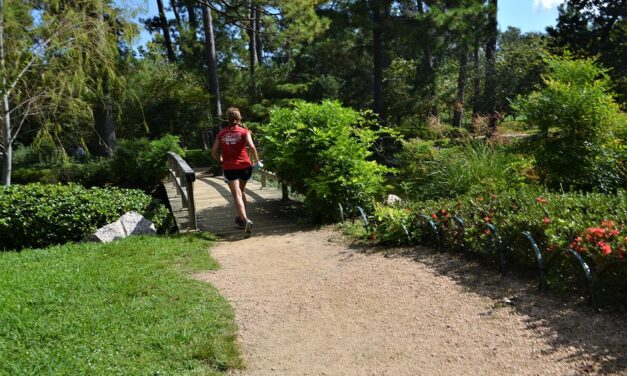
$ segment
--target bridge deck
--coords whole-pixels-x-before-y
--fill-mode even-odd
[[[234,219],[236,214],[229,188],[221,177],[216,177],[203,171],[196,171],[196,180],[194,184],[194,190],[198,227],[202,231],[208,231],[220,236],[229,238],[243,236],[243,230],[235,228]],[[281,190],[270,187],[262,187],[259,181],[252,180],[246,185],[247,213],[250,219],[254,221],[254,235],[265,235],[297,231],[303,227],[299,222],[300,203],[296,201],[281,201]],[[189,221],[187,209],[182,208],[180,199],[176,196],[176,192],[173,184],[166,182],[166,188],[171,206],[180,232],[187,231]]]

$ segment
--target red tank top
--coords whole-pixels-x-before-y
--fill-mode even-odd
[[[252,164],[246,149],[246,135],[248,134],[248,130],[237,125],[233,125],[225,128],[219,132],[218,137],[222,154],[223,162],[223,169],[226,170],[243,169],[251,166]]]

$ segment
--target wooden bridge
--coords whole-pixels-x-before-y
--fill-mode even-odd
[[[223,180],[221,176],[215,176],[204,169],[191,169],[184,160],[174,153],[169,153],[169,160],[170,177],[164,183],[173,212],[180,232],[193,230],[208,231],[220,236],[228,238],[237,238],[243,236],[243,230],[236,228],[234,220],[236,213],[230,191],[227,184]],[[272,179],[272,174],[256,172],[246,187],[247,213],[250,219],[254,221],[253,236],[259,236],[296,231],[303,229],[303,224],[299,223],[302,205],[299,201],[286,200],[284,196],[287,192],[273,186],[278,184],[268,184],[268,180]]]

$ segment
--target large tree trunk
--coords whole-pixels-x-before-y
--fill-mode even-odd
[[[176,23],[177,25],[177,29],[181,30],[181,20],[179,11],[177,5],[177,1],[175,0],[170,0],[170,5],[174,14]]]
[[[261,39],[261,8],[258,4],[255,9],[256,10],[256,14],[254,28],[256,40],[255,45],[256,46],[257,60],[258,65],[263,65],[263,47]]]
[[[175,62],[176,58],[174,52],[167,19],[165,13],[162,0],[157,0],[157,3],[160,21],[161,26],[164,38],[165,47],[166,47],[168,59],[171,62]]]
[[[110,157],[116,145],[115,120],[112,101],[108,96],[102,98],[102,102],[97,103],[93,108],[93,113],[96,131],[98,138],[97,142],[94,146],[94,154],[99,156]]]
[[[0,136],[0,141],[3,148],[1,176],[2,180],[2,185],[11,185],[12,163],[12,137],[9,107],[9,101],[8,94],[2,94],[2,102],[0,105],[0,120],[2,124]],[[4,0],[0,0],[0,65],[4,70],[5,64],[4,39]],[[2,76],[2,87],[5,88],[7,84],[6,81],[6,77]]]
[[[474,72],[473,83],[473,113],[472,115],[473,119],[480,114],[481,110],[481,87],[480,56],[480,42],[477,37],[473,50],[473,68]]]
[[[373,110],[384,123],[386,118],[384,99],[383,73],[385,62],[384,33],[385,14],[387,7],[383,2],[387,3],[387,0],[371,0],[371,5],[373,25],[373,103]]]
[[[429,95],[428,102],[431,108],[429,110],[430,116],[435,117],[439,122],[440,116],[438,104],[437,85],[437,80],[432,50],[429,45],[423,45],[423,51],[422,68],[427,74],[427,80],[429,87]],[[423,1],[419,0],[417,2],[417,11],[422,15],[425,13]],[[422,73],[419,67],[416,74],[422,74]]]
[[[214,37],[211,10],[207,4],[203,4],[202,9],[203,23],[205,38],[205,42],[209,83],[209,87],[212,103],[212,112],[213,136],[215,136],[220,129],[220,118],[222,117],[221,102],[218,75],[216,54]],[[206,140],[204,139],[207,147],[211,147],[211,140]]]
[[[464,101],[467,78],[468,52],[468,47],[465,43],[460,47],[459,66],[459,70],[457,88],[457,94],[454,112],[453,126],[461,129],[464,110]]]
[[[2,176],[2,185],[11,185],[12,165],[12,139],[8,95],[3,95],[0,113],[2,124],[2,129],[1,140],[3,148],[1,178]],[[0,39],[3,38],[1,30],[0,32]],[[0,0],[1,4],[2,0]]]
[[[485,91],[484,95],[485,101],[485,112],[489,117],[489,128],[491,133],[495,133],[498,123],[498,114],[496,110],[496,79],[495,75],[496,71],[496,56],[497,32],[497,0],[489,0],[487,34],[488,35],[485,51],[486,58],[485,79]]]
[[[185,0],[185,3],[187,10],[189,21],[190,28],[192,31],[192,38],[195,42],[196,38],[196,33],[198,29],[198,22],[197,22],[195,10],[196,0]],[[203,5],[204,9],[205,5]]]
[[[116,144],[115,122],[113,100],[109,86],[108,78],[104,74],[102,78],[103,94],[95,104],[92,109],[94,120],[94,125],[98,138],[95,145],[94,154],[101,156],[110,156],[115,148]],[[105,23],[104,16],[104,0],[100,0],[100,10],[98,14],[98,18],[101,23]],[[106,38],[104,29],[102,29],[100,36],[103,42]]]
[[[256,77],[255,72],[258,61],[257,48],[256,44],[257,40],[256,30],[256,26],[257,10],[253,0],[249,0],[249,20],[247,30],[246,29],[249,39],[249,45],[248,47],[249,59],[250,99],[251,103],[256,103],[257,99],[256,86]]]

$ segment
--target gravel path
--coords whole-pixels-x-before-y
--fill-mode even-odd
[[[199,274],[198,278],[213,283],[234,307],[239,328],[239,341],[247,368],[233,374],[254,375],[565,375],[627,373],[627,333],[625,316],[594,312],[580,304],[568,303],[536,293],[535,289],[513,278],[501,281],[498,274],[449,254],[437,254],[427,249],[378,251],[353,246],[336,231],[327,228],[217,243],[211,253],[223,267],[218,271]]]

